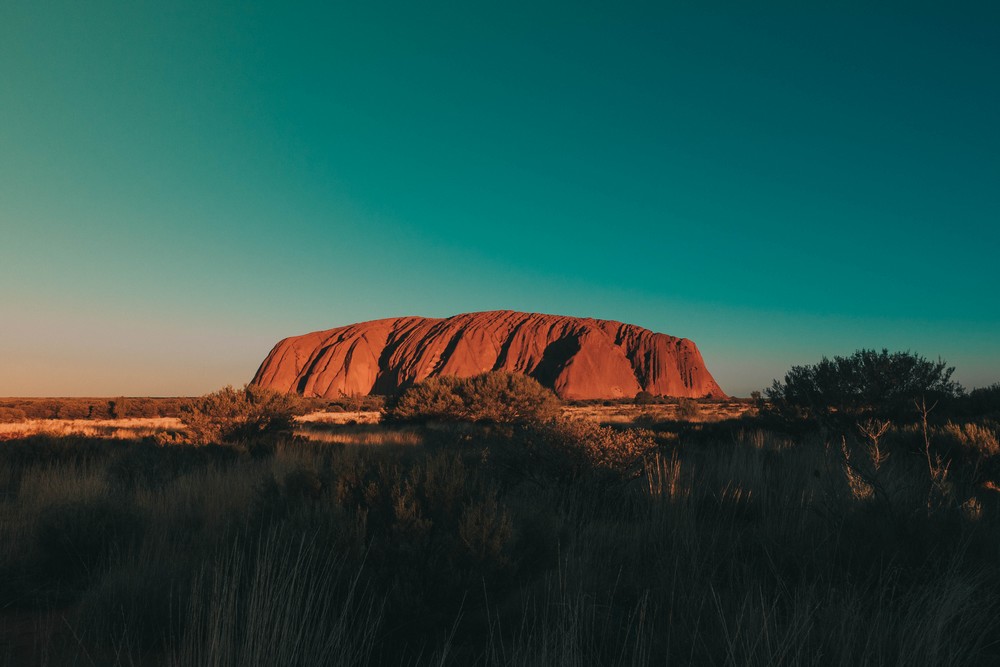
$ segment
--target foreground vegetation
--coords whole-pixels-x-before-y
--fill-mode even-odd
[[[201,404],[202,418],[221,400],[227,444],[194,445],[90,438],[35,436],[0,444],[0,664],[163,665],[646,665],[968,665],[1000,662],[1000,569],[1000,427],[995,410],[960,419],[937,409],[890,421],[868,413],[841,420],[793,421],[772,413],[710,423],[644,421],[641,428],[552,420],[429,421],[409,412],[397,423],[363,426],[386,435],[380,445],[304,441],[283,433],[281,418],[262,425],[240,396],[220,393]],[[255,428],[226,430],[245,417]]]

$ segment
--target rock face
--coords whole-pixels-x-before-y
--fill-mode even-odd
[[[383,319],[287,338],[277,343],[252,379],[253,384],[303,396],[337,398],[344,394],[391,394],[429,377],[439,375],[471,376],[495,370],[528,374],[565,399],[631,398],[642,389],[655,395],[722,398],[726,396],[707,369],[695,343],[620,322],[508,311],[461,314],[443,319],[408,317]]]

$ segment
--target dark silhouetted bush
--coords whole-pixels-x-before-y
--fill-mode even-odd
[[[700,406],[696,400],[689,398],[679,398],[677,405],[677,416],[679,420],[689,421],[697,418],[701,413]]]
[[[392,413],[395,418],[403,420],[435,420],[501,423],[526,423],[550,421],[559,415],[560,403],[554,393],[526,375],[515,373],[492,372],[468,378],[445,376],[431,378],[405,391],[398,401]]]
[[[495,493],[465,506],[462,512],[458,526],[458,536],[467,554],[475,562],[498,568],[506,567],[510,561],[508,552],[511,547],[513,533],[511,519],[504,507],[499,503]]]
[[[298,410],[298,397],[255,386],[248,385],[239,390],[229,386],[193,401],[181,415],[188,429],[191,441],[197,444],[250,441],[265,435],[270,435],[291,429],[293,417]]]
[[[652,393],[643,390],[637,393],[634,398],[634,403],[637,405],[647,405],[652,404],[656,402],[656,397]]]
[[[640,472],[642,459],[656,448],[652,432],[644,429],[618,429],[608,426],[602,426],[589,420],[563,420],[554,423],[547,429],[546,436],[547,443],[557,451],[564,452],[583,461],[586,469],[594,469],[608,471],[625,478],[633,477]]]
[[[571,483],[587,479],[617,482],[634,478],[642,472],[644,458],[657,448],[653,432],[637,428],[620,429],[581,419],[561,419],[538,425],[528,425],[490,444],[489,460],[514,481],[528,480],[542,487],[550,486],[552,482]]]
[[[123,419],[131,414],[130,407],[130,401],[123,397],[119,397],[108,401],[108,414],[111,419]]]
[[[976,415],[1000,414],[1000,383],[996,383],[987,387],[978,388],[970,392],[967,398],[968,407],[967,409],[969,413]]]
[[[923,397],[929,402],[959,396],[964,392],[959,384],[950,379],[954,369],[941,360],[932,362],[917,354],[909,352],[889,352],[884,348],[880,353],[873,350],[859,350],[849,357],[824,358],[816,365],[796,366],[786,373],[783,381],[776,380],[766,392],[768,398],[777,410],[786,414],[813,417],[840,414],[852,418],[867,413],[896,417],[913,411],[913,401]]]

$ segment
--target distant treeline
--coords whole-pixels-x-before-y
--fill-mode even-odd
[[[103,419],[181,417],[198,397],[104,397],[0,398],[0,422],[14,422],[30,419]],[[379,411],[395,398],[371,394],[370,396],[343,396],[337,399],[296,397],[296,413],[303,414],[314,411]],[[568,400],[564,404],[577,407],[656,404],[665,405],[690,403],[709,404],[754,403],[752,398],[694,399],[652,395],[647,392],[641,392],[634,397],[610,399]]]
[[[0,398],[0,422],[15,422],[31,419],[103,419],[181,417],[197,398],[190,397],[68,397],[64,398]],[[310,398],[296,398],[296,413],[301,414],[319,410],[340,411],[379,410],[385,402],[382,396],[345,396],[338,399]]]
[[[123,397],[74,397],[70,398],[12,398],[0,399],[0,421],[18,421],[26,419],[114,419],[130,417],[134,418],[179,417],[183,407],[191,401],[188,397],[145,397],[141,398]]]
[[[196,397],[93,397],[89,398],[0,398],[0,423],[22,421],[28,419],[101,419],[182,417]],[[1000,383],[974,390],[966,394],[944,398],[936,411],[936,418],[967,418],[1000,414]],[[669,404],[708,404],[751,403],[765,408],[769,401],[756,392],[752,398],[694,399],[651,395],[642,392],[634,398],[575,400],[565,401],[567,405],[579,407],[594,406]],[[303,414],[314,411],[377,411],[385,407],[388,397],[373,395],[369,396],[345,396],[338,399],[316,398],[296,398],[296,414]]]

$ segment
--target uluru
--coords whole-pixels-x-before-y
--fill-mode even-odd
[[[277,343],[258,369],[251,384],[308,397],[338,398],[342,395],[392,394],[433,376],[448,375],[466,377],[492,371],[518,372],[529,375],[564,399],[594,399],[631,398],[641,391],[661,396],[722,398],[726,396],[709,372],[695,342],[615,321],[510,311],[491,311],[456,315],[448,318],[401,317],[376,320],[286,338]]]

